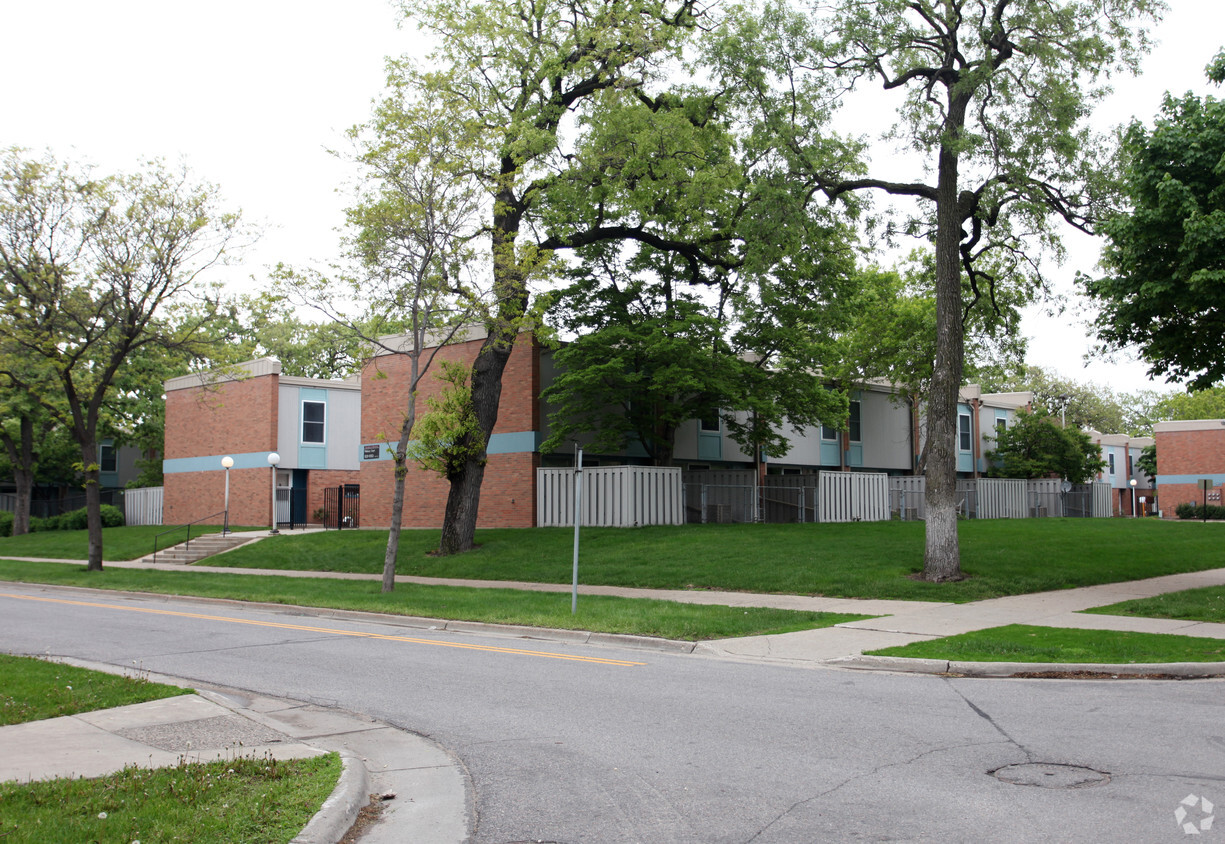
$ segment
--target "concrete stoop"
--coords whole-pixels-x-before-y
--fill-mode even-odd
[[[146,562],[166,563],[187,565],[248,543],[260,538],[259,534],[246,532],[225,534],[206,534],[167,548],[145,558]]]

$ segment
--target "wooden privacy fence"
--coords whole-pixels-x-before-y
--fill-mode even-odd
[[[840,472],[818,472],[818,494],[820,522],[883,521],[890,519],[888,476],[882,473]]]
[[[679,525],[685,522],[684,499],[680,469],[671,467],[615,466],[582,469],[581,524],[587,526],[629,527],[660,524]],[[579,473],[574,469],[543,469],[537,469],[537,526],[573,526],[573,520],[576,483]]]
[[[123,494],[123,506],[126,525],[163,525],[163,487],[147,487],[149,488],[131,489],[125,490]]]
[[[1112,513],[1111,486],[1105,483],[1074,485],[1065,493],[1062,488],[1063,481],[1057,478],[1031,480],[981,478],[957,480],[955,498],[959,514],[970,518],[1111,517]],[[896,476],[889,479],[891,512],[906,520],[926,518],[925,480],[923,476]]]

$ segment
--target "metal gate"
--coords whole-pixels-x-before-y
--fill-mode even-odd
[[[324,527],[332,529],[344,529],[360,527],[360,484],[344,484],[339,486],[326,488],[324,492]]]

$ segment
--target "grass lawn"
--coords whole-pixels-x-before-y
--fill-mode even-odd
[[[237,844],[291,841],[303,828],[335,787],[342,764],[335,753],[304,760],[239,759],[150,770],[132,767],[110,776],[94,779],[61,779],[28,784],[0,783],[0,842],[115,842],[121,844],[132,842],[190,841],[199,844]]]
[[[0,726],[69,715],[188,694],[191,690],[34,658],[0,654]]]
[[[1031,519],[966,521],[959,524],[964,582],[932,585],[911,578],[922,569],[923,523],[915,522],[785,525],[697,525],[632,529],[590,528],[581,531],[580,582],[587,584],[658,588],[701,589],[958,602],[1149,577],[1225,566],[1225,545],[1220,526],[1127,519]],[[446,558],[428,556],[438,543],[438,531],[404,531],[396,571],[410,575],[562,583],[570,582],[573,530],[563,529],[478,530],[478,550]],[[209,560],[212,565],[380,573],[387,532],[359,530],[270,538]]]
[[[1216,662],[1225,661],[1225,640],[1173,635],[1040,627],[1021,625],[1011,625],[867,652],[872,655],[978,662],[1093,663],[1111,663]]]
[[[858,615],[686,604],[668,601],[580,595],[577,614],[571,615],[571,594],[531,592],[520,590],[408,585],[400,583],[392,593],[382,594],[379,582],[177,571],[159,571],[110,568],[95,574],[73,565],[0,560],[0,581],[6,580],[266,602],[300,606],[324,607],[404,615],[651,636],[687,641],[780,633],[823,627],[869,617]]]
[[[1213,586],[1164,594],[1149,598],[1132,600],[1090,609],[1085,612],[1102,614],[1176,619],[1217,623],[1225,623],[1225,587]]]
[[[88,559],[88,530],[72,531],[47,531],[16,537],[0,537],[0,556],[84,560]],[[153,552],[155,537],[172,529],[161,526],[103,528],[103,561],[136,560]],[[187,539],[187,529],[181,528],[175,532],[162,537],[158,541],[159,550]],[[202,534],[220,532],[221,526],[192,525],[191,538]],[[236,531],[251,530],[255,528],[232,528]]]

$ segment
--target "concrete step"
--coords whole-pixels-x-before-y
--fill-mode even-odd
[[[190,564],[245,544],[261,537],[258,533],[243,532],[225,535],[217,534],[207,534],[164,549],[159,549],[155,555],[151,555],[145,559],[151,562],[181,564]]]

